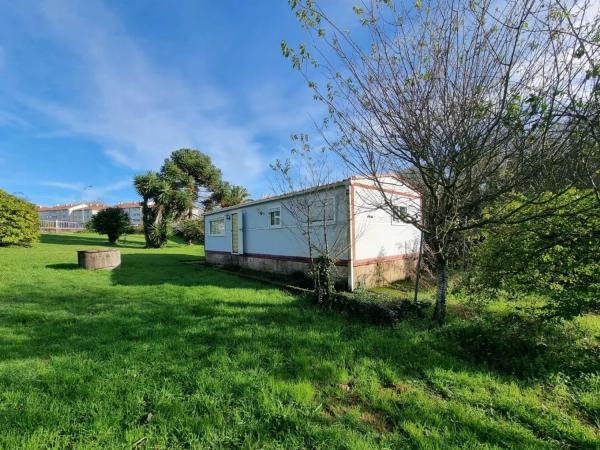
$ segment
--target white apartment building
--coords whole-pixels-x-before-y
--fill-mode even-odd
[[[114,206],[123,210],[129,217],[132,225],[142,225],[142,208],[139,202],[126,202],[122,203],[119,203]]]
[[[49,207],[39,206],[38,211],[39,216],[42,221],[48,221],[71,222],[83,224],[87,222],[98,212],[108,207],[108,205],[101,203],[79,203],[73,204],[58,205]],[[123,202],[113,206],[123,210],[129,217],[132,225],[142,225],[142,209],[139,202]]]
[[[49,207],[38,206],[38,213],[41,220],[46,221],[58,221],[84,223],[88,221],[99,211],[108,207],[104,204],[100,203],[79,203],[75,204],[58,205]]]

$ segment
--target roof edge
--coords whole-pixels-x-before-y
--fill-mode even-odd
[[[202,213],[205,216],[222,213],[224,212],[265,203],[274,201],[281,200],[299,195],[327,189],[331,189],[343,186],[348,186],[351,182],[352,178],[348,178],[343,180],[327,184],[322,186],[314,187],[282,194],[266,198],[256,200],[210,211]]]

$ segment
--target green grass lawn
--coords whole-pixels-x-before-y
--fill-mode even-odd
[[[0,248],[0,449],[131,448],[137,441],[139,448],[354,448],[458,448],[599,449],[598,417],[589,412],[600,402],[599,382],[580,390],[562,376],[528,380],[498,373],[480,364],[459,357],[443,333],[426,323],[403,323],[395,329],[368,325],[334,313],[326,313],[281,290],[193,262],[203,254],[203,248],[172,243],[160,250],[143,249],[141,236],[131,236],[121,245],[122,267],[112,271],[87,271],[76,268],[76,249],[105,246],[103,238],[91,234],[45,235],[33,248]]]

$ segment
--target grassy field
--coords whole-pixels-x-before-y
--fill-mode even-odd
[[[85,271],[76,268],[76,249],[105,246],[103,237],[84,235],[46,235],[33,248],[0,248],[0,448],[133,448],[226,448],[379,448],[544,449],[559,448],[596,449],[600,446],[597,410],[600,397],[598,380],[581,385],[555,373],[541,379],[516,377],[498,372],[457,354],[449,336],[425,323],[403,323],[395,329],[368,325],[337,314],[323,312],[283,291],[199,264],[203,248],[172,243],[160,250],[143,249],[141,236],[130,237],[121,245],[122,267],[113,271]]]

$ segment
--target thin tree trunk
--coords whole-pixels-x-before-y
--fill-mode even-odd
[[[444,322],[446,313],[446,299],[448,279],[447,278],[447,262],[444,260],[438,262],[437,267],[438,284],[437,287],[436,301],[433,319],[440,325]]]
[[[421,231],[419,250],[418,260],[416,270],[415,286],[414,293],[414,300],[415,304],[418,300],[418,297],[420,280],[422,260],[423,238],[423,234]]]

